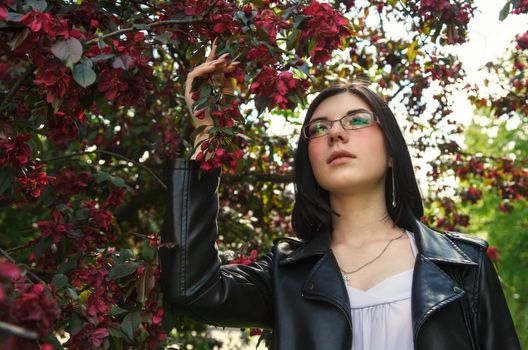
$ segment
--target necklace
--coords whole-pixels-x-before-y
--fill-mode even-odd
[[[405,231],[401,233],[401,235],[397,237],[390,240],[389,241],[381,252],[380,254],[370,261],[356,269],[348,272],[340,268],[341,272],[343,272],[343,278],[346,284],[348,285],[348,280],[349,282],[350,278],[348,275],[356,272],[362,269],[376,260],[384,253],[392,241],[396,240],[400,238],[404,235]]]

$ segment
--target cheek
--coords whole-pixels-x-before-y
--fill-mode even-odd
[[[323,152],[323,148],[318,144],[320,140],[316,139],[317,140],[311,140],[308,145],[308,155],[311,165],[313,172],[316,173],[318,168],[323,160],[324,157]]]

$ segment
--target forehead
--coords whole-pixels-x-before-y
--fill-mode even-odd
[[[371,109],[367,103],[360,97],[356,95],[349,92],[345,92],[335,95],[331,96],[323,100],[317,107],[314,111],[311,118],[312,119],[320,117],[326,117],[331,120],[336,119],[344,115],[348,111],[352,110],[361,109],[371,111]]]

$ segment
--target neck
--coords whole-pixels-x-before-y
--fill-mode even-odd
[[[332,245],[343,244],[354,246],[360,246],[367,242],[380,239],[382,240],[394,238],[396,231],[401,231],[395,225],[388,213],[385,201],[385,192],[383,186],[375,186],[375,188],[365,191],[356,191],[353,193],[330,193],[330,204],[333,210],[340,214],[340,216],[333,215],[333,222]]]

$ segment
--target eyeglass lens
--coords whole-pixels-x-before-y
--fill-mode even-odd
[[[308,138],[311,138],[324,136],[328,133],[334,122],[340,122],[344,129],[350,130],[353,129],[357,129],[369,126],[372,123],[373,119],[371,114],[367,112],[357,112],[355,113],[351,113],[338,120],[333,121],[327,120],[317,120],[308,124],[305,134]]]

